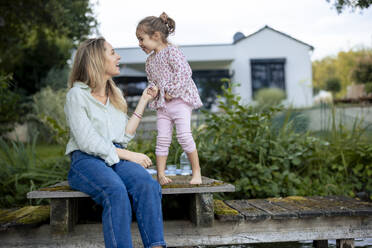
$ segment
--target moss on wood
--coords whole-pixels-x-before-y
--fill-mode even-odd
[[[49,219],[50,215],[50,206],[27,206],[19,209],[9,210],[1,210],[0,215],[0,224],[12,223],[13,224],[35,224],[43,222]]]
[[[232,208],[227,205],[221,200],[214,200],[214,213],[217,215],[235,215],[233,216],[239,215],[239,212],[236,210]]]
[[[308,201],[308,199],[304,197],[300,196],[288,196],[290,197],[281,198],[283,197],[273,198],[268,198],[267,200],[271,202],[291,202],[300,201],[298,202],[304,201]]]

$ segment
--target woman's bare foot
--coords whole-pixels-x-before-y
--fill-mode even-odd
[[[158,176],[158,181],[160,184],[161,185],[165,185],[171,183],[172,181],[171,179],[165,176]]]

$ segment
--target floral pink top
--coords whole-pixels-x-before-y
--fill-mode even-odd
[[[190,105],[195,109],[199,108],[203,105],[199,96],[197,88],[191,77],[192,75],[192,71],[185,57],[178,47],[169,45],[169,46],[161,50],[157,53],[153,52],[147,59],[146,64],[146,71],[149,85],[157,85],[159,89],[159,94],[157,98],[148,105],[152,109],[156,109],[165,108],[165,93],[167,93],[173,98],[179,98]]]

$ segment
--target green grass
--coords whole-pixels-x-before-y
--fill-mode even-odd
[[[60,145],[56,144],[37,144],[35,148],[36,148],[36,156],[40,159],[42,160],[47,159],[60,158],[58,157],[64,156],[65,150],[65,146]]]

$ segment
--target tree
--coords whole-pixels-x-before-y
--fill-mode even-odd
[[[18,88],[22,89],[27,95],[33,94],[40,89],[42,80],[51,69],[62,69],[66,64],[71,55],[71,50],[76,47],[79,42],[87,38],[87,36],[96,30],[97,22],[93,14],[93,8],[88,0],[17,0],[7,1],[1,0],[0,5],[0,49],[0,66],[7,74],[12,73],[14,81]]]
[[[331,78],[330,78],[326,81],[326,85],[325,89],[328,91],[332,92],[332,94],[333,96],[341,90],[341,86],[340,79],[335,77]]]
[[[352,76],[352,72],[357,64],[361,57],[368,56],[372,56],[372,48],[359,47],[361,48],[355,48],[348,51],[342,51],[337,54],[337,56],[329,56],[324,58],[320,60],[317,60],[312,63],[313,75],[313,84],[315,88],[322,89],[326,89],[326,81],[330,78],[335,78],[335,77],[340,79],[341,89],[337,94],[340,97],[344,96],[346,93],[347,86],[351,85],[353,81]]]
[[[333,0],[332,3],[333,5],[336,9],[338,13],[341,13],[345,8],[350,7],[354,11],[357,9],[363,10],[361,9],[366,9],[372,4],[372,0]],[[331,2],[331,0],[326,0],[327,2]]]
[[[367,55],[362,57],[361,56],[357,62],[352,72],[352,78],[356,83],[361,84],[365,84],[371,82],[372,82],[372,55]]]

